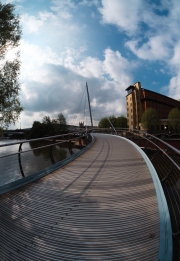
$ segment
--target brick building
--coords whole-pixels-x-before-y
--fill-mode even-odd
[[[133,85],[131,85],[126,89],[127,93],[126,98],[127,116],[127,120],[129,128],[134,129],[142,129],[140,124],[142,115],[145,110],[149,108],[153,108],[156,109],[160,117],[161,125],[161,129],[163,130],[167,128],[168,128],[168,115],[172,108],[176,107],[180,109],[180,100],[175,100],[171,98],[161,94],[142,88],[140,82],[137,82]]]

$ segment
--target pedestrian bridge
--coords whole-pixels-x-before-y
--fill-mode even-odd
[[[159,179],[153,166],[144,152],[135,144],[125,138],[111,135],[93,133],[93,139],[92,146],[77,158],[62,167],[43,177],[25,185],[0,195],[1,217],[1,235],[0,239],[1,249],[1,260],[9,260],[13,261],[24,260],[104,260],[172,260],[172,234],[169,213],[165,197]]]

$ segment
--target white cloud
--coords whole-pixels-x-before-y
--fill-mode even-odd
[[[43,24],[43,20],[39,19],[34,16],[30,16],[26,14],[25,14],[21,16],[21,23],[23,24],[24,30],[26,34],[28,33],[32,33],[36,32],[41,28]]]
[[[131,0],[126,1],[112,0],[102,0],[102,7],[98,9],[102,15],[102,22],[116,25],[121,30],[126,31],[129,35],[135,34],[138,28],[139,22],[139,18],[141,15],[142,10],[143,12],[143,1],[141,0],[135,0],[137,1]]]
[[[102,8],[99,9],[102,15],[103,22],[109,24],[113,24],[117,26],[122,30],[128,34],[132,35],[134,39],[128,40],[125,44],[138,58],[150,60],[161,60],[166,61],[171,58],[173,51],[173,47],[180,38],[179,29],[180,6],[177,0],[171,1],[162,1],[158,4],[149,3],[141,0],[135,1],[131,0],[127,1],[120,1],[116,0],[112,2],[111,0],[102,0]]]
[[[172,58],[170,59],[170,63],[171,65],[177,67],[175,68],[180,69],[180,38],[179,40],[174,46],[174,52]]]
[[[113,80],[117,82],[122,86],[124,87],[128,85],[130,79],[132,79],[131,72],[130,74],[131,69],[129,68],[133,68],[133,63],[132,61],[130,65],[129,61],[126,58],[122,57],[121,53],[118,51],[114,52],[109,48],[105,50],[105,56],[104,67],[105,73],[109,75]]]
[[[111,0],[102,0],[102,6],[99,10],[102,16],[102,22],[106,24],[112,24],[117,26],[122,31],[133,38],[126,41],[125,46],[135,55],[142,60],[146,60],[154,62],[158,61],[171,73],[172,77],[170,80],[169,85],[164,87],[164,89],[169,89],[169,96],[170,96],[176,99],[180,98],[180,36],[179,32],[180,16],[180,9],[179,0],[174,0],[170,1],[166,0],[162,0],[152,3],[149,1],[144,1],[140,0],[134,1],[133,0],[125,1],[113,0],[113,4]],[[159,71],[164,72],[163,66]]]
[[[43,116],[41,115],[49,115],[53,118],[60,112],[64,113],[69,123],[72,118],[72,116],[76,114],[78,105],[84,89],[86,81],[88,82],[92,103],[93,115],[95,120],[98,120],[104,116],[113,114],[117,115],[125,113],[125,89],[132,81],[132,76],[129,71],[130,65],[128,61],[117,51],[115,52],[108,48],[104,52],[104,59],[100,60],[95,57],[83,57],[84,48],[78,50],[68,49],[64,52],[60,54],[53,52],[50,47],[43,49],[36,45],[22,41],[21,46],[21,55],[22,59],[21,78],[22,85],[21,98],[25,111],[21,117],[22,127],[31,127],[33,120],[41,120]],[[78,124],[78,120],[82,120],[83,111],[80,111],[76,120],[76,124]]]
[[[127,47],[137,56],[142,59],[147,60],[153,61],[158,60],[166,60],[170,58],[171,57],[171,53],[172,51],[170,47],[170,39],[168,39],[168,36],[164,35],[155,35],[157,36],[150,37],[148,41],[149,42],[144,43],[140,46],[138,45],[140,45],[138,40],[131,40],[126,42],[125,45]]]
[[[180,99],[180,40],[179,40],[174,47],[174,53],[171,59],[170,60],[171,71],[176,75],[171,78],[168,88],[169,88],[169,95],[175,99]]]
[[[10,3],[13,4],[17,3],[24,2],[24,0],[1,0],[2,4],[6,4]]]
[[[52,51],[50,47],[46,47],[43,51],[38,45],[30,44],[22,40],[20,45],[21,51],[21,60],[22,64],[21,69],[21,77],[22,81],[26,81],[27,79],[31,79],[31,81],[35,81],[43,83],[45,81],[44,74],[46,74],[46,70],[43,68],[44,64],[61,64],[62,62],[55,52]]]
[[[75,71],[80,75],[82,75],[84,77],[89,78],[93,77],[97,78],[101,78],[103,73],[102,63],[103,62],[98,59],[93,57],[87,57],[81,61],[80,62],[78,65],[73,65],[73,67],[69,66]]]
[[[89,7],[93,5],[98,6],[99,6],[100,2],[100,0],[90,0],[92,1],[87,0],[83,0],[78,4],[81,5],[85,5],[89,6]]]
[[[177,73],[177,75],[171,78],[168,88],[169,90],[169,96],[170,96],[175,99],[178,100],[180,100],[180,69]]]
[[[72,17],[71,9],[72,11],[72,9],[76,9],[77,7],[77,5],[73,2],[75,1],[69,0],[60,0],[62,1],[57,0],[53,0],[52,3],[51,10],[56,13],[62,18],[66,20],[73,18]]]
[[[49,23],[53,23],[57,22],[57,18],[53,13],[45,11],[41,12],[39,12],[36,16],[34,15],[29,15],[26,13],[21,15],[21,23],[23,28],[23,32],[26,34],[29,34],[37,32],[44,26],[46,22]]]

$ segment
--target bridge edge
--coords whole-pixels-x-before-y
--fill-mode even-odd
[[[30,183],[47,175],[64,166],[74,160],[78,157],[84,153],[94,144],[95,140],[95,139],[92,135],[92,140],[90,144],[89,144],[84,148],[76,153],[70,156],[63,160],[56,163],[33,174],[20,179],[14,181],[10,183],[0,186],[0,195],[8,192],[21,187]]]
[[[114,136],[125,140],[133,145],[140,153],[144,159],[147,164],[149,170],[151,174],[155,188],[156,193],[158,202],[159,213],[160,217],[160,242],[159,261],[172,261],[173,254],[172,239],[172,230],[170,216],[168,207],[164,192],[158,176],[156,171],[153,165],[145,153],[140,147],[130,140],[116,135],[112,135]],[[106,134],[109,135],[111,134]]]

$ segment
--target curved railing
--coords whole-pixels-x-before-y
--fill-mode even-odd
[[[111,134],[119,135],[131,140],[139,146],[146,154],[152,163],[156,171],[161,182],[162,186],[167,202],[169,210],[171,220],[173,241],[173,252],[174,260],[179,260],[180,256],[179,252],[180,244],[180,150],[172,146],[163,140],[143,131],[138,130],[122,129],[116,129],[116,132],[111,129],[99,129],[95,132],[101,132]]]
[[[75,158],[83,152],[89,145],[92,141],[92,137],[87,133],[83,132],[77,133],[71,133],[60,135],[46,137],[35,139],[25,140],[21,140],[17,142],[10,142],[0,145],[0,194],[4,193],[15,188],[19,187],[45,175],[66,164]]]

